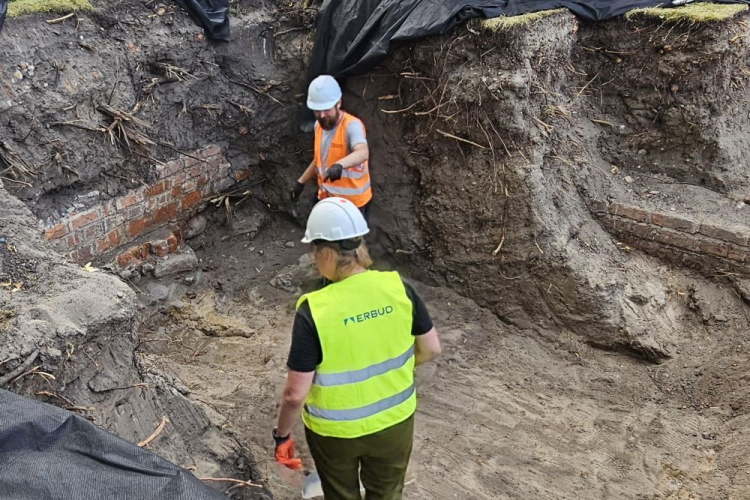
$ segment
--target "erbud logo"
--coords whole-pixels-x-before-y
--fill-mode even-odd
[[[387,315],[392,313],[394,309],[393,306],[388,305],[383,308],[376,309],[353,316],[344,319],[344,324],[345,326],[350,323],[359,323],[373,319],[375,319],[381,316]]]

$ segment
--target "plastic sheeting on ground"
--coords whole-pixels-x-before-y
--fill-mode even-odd
[[[16,500],[81,500],[125,498],[143,500],[216,500],[227,499],[224,495],[207,487],[189,472],[160,457],[97,427],[81,417],[56,407],[26,398],[0,389],[0,497]]]
[[[7,11],[8,4],[8,0],[0,0],[0,33],[2,30],[5,18]]]
[[[214,40],[221,41],[228,41],[230,33],[228,10],[228,0],[176,0],[188,13],[191,18],[195,23],[204,28],[207,37]]]
[[[468,0],[325,0],[318,14],[316,38],[308,71],[308,82],[322,73],[340,77],[365,73],[376,65],[387,55],[393,44],[446,33],[459,24],[473,18],[492,18],[504,15],[510,16],[565,7],[585,20],[598,21],[617,16],[637,8],[685,4],[685,0]],[[713,0],[717,3],[750,3],[750,0]]]

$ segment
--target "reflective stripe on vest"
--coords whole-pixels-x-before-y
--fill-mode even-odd
[[[401,367],[414,355],[414,347],[412,344],[407,351],[398,356],[362,369],[339,373],[323,374],[316,374],[312,383],[321,386],[331,386],[349,384],[363,381],[378,375],[380,375]]]
[[[374,433],[400,423],[410,417],[416,409],[416,392],[414,386],[414,373],[415,361],[414,338],[411,333],[413,319],[412,312],[413,305],[397,272],[366,271],[301,297],[298,306],[307,300],[319,336],[322,352],[322,361],[316,368],[316,372],[303,412],[303,421],[310,430],[320,435],[344,438],[353,438]]]
[[[358,167],[346,168],[342,170],[342,177],[345,178],[357,179],[361,179],[369,175],[369,170],[366,166],[364,170],[359,170],[362,168],[362,164]],[[320,177],[324,177],[325,173],[323,169],[317,169],[317,172]]]
[[[355,121],[362,123],[358,118],[344,112],[340,122],[333,133],[325,165],[323,165],[322,143],[323,129],[317,124],[315,132],[315,160],[319,189],[317,197],[321,200],[330,196],[340,196],[348,199],[360,208],[367,204],[372,198],[372,191],[370,185],[369,165],[367,161],[358,166],[349,168],[343,170],[341,179],[337,181],[324,181],[326,169],[351,153],[349,149],[346,137],[346,130],[349,124]]]
[[[307,412],[312,416],[323,419],[340,422],[357,420],[372,416],[396,406],[408,400],[415,392],[415,387],[413,384],[409,388],[395,395],[364,407],[346,410],[327,410],[310,405],[306,405]]]
[[[368,181],[365,185],[359,188],[346,188],[337,186],[333,184],[327,183],[323,185],[322,189],[331,195],[338,196],[352,196],[361,195],[369,191],[370,187],[370,182]]]

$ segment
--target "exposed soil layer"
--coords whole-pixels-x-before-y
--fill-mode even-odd
[[[17,160],[4,166],[7,188],[29,203],[35,214],[46,221],[55,221],[68,212],[77,211],[154,180],[160,163],[214,143],[225,147],[234,166],[258,167],[248,184],[270,183],[277,169],[297,165],[295,153],[302,148],[294,121],[297,111],[297,95],[304,84],[295,77],[303,71],[302,39],[289,38],[298,32],[276,33],[309,21],[304,11],[261,1],[243,1],[234,6],[232,43],[211,43],[175,4],[154,4],[151,11],[140,2],[124,1],[97,5],[94,14],[82,14],[63,23],[48,25],[39,15],[27,16],[11,21],[0,37],[4,60],[0,81],[0,134],[3,138],[4,157]],[[120,127],[111,110],[129,113],[137,117]]]
[[[748,145],[743,133],[750,125],[747,15],[719,24],[665,24],[648,16],[587,26],[563,11],[532,23],[498,31],[479,24],[403,47],[372,74],[346,81],[344,105],[367,125],[375,194],[371,243],[380,267],[396,268],[418,280],[447,348],[443,358],[419,371],[420,403],[414,461],[407,482],[408,498],[748,498],[747,373],[750,284],[720,269],[689,270],[667,253],[656,259],[616,240],[598,214],[619,202],[715,224],[747,225]],[[0,73],[0,164],[10,196],[0,188],[0,369],[5,376],[34,354],[40,370],[55,376],[54,382],[34,373],[10,383],[8,389],[80,412],[126,439],[140,442],[165,415],[172,422],[151,446],[157,453],[204,476],[238,477],[263,483],[268,490],[216,485],[234,496],[298,498],[302,476],[279,469],[268,454],[296,297],[312,280],[300,241],[302,221],[313,200],[309,187],[295,220],[285,192],[311,157],[312,137],[298,133],[299,98],[313,12],[271,1],[241,1],[233,6],[233,41],[214,45],[175,7],[123,1],[56,25],[34,16],[12,21],[0,36],[5,62]],[[185,238],[200,260],[199,268],[157,279],[152,273],[131,286],[102,271],[88,272],[51,252],[41,238],[41,226],[154,182],[161,162],[218,143],[235,170],[253,169],[242,187],[214,205],[205,200],[201,233]]]

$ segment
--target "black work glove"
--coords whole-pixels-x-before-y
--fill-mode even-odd
[[[303,192],[304,188],[304,184],[300,183],[298,180],[290,192],[290,198],[292,202],[296,202],[299,198],[300,194]]]
[[[329,168],[326,172],[325,176],[325,180],[337,181],[342,178],[343,169],[342,165],[336,163]]]

